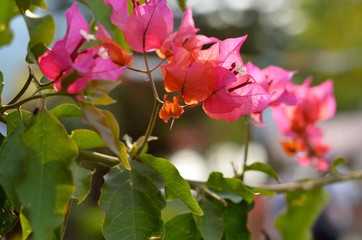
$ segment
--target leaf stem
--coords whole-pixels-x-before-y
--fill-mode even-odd
[[[34,77],[34,76],[30,67],[28,65],[29,74],[28,78],[25,83],[21,90],[19,92],[8,104],[9,105],[16,103],[23,95],[26,91],[30,85]]]
[[[87,161],[96,163],[110,167],[112,167],[120,163],[119,159],[116,157],[108,155],[90,151],[84,150],[79,150],[78,161]]]
[[[13,109],[19,108],[20,106],[30,101],[42,98],[50,97],[55,96],[69,96],[74,97],[74,95],[73,94],[65,93],[47,93],[45,94],[37,95],[26,98],[16,103],[12,104],[5,105],[1,107],[0,108],[0,112],[2,112],[2,113],[8,110]]]
[[[241,180],[244,180],[246,166],[247,164],[248,155],[250,138],[250,126],[249,115],[245,115],[244,118],[244,129],[245,133],[244,138],[244,153],[242,165],[242,171],[240,177]]]

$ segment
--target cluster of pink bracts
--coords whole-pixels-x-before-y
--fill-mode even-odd
[[[335,104],[332,81],[328,81],[319,86],[310,87],[311,80],[307,79],[303,85],[296,85],[291,82],[294,72],[273,66],[261,69],[249,62],[245,65],[240,55],[240,49],[247,36],[222,40],[196,34],[200,30],[195,27],[190,8],[185,11],[179,29],[173,33],[173,14],[167,5],[167,0],[149,0],[142,4],[133,0],[133,12],[129,14],[127,0],[105,0],[106,4],[112,7],[111,21],[123,32],[127,43],[133,51],[141,53],[156,52],[159,57],[168,61],[161,67],[166,92],[173,95],[172,102],[168,98],[168,94],[164,95],[164,104],[158,115],[166,122],[172,118],[179,118],[187,106],[194,106],[202,104],[206,114],[213,118],[234,121],[249,113],[256,122],[262,122],[262,111],[269,107],[273,108],[273,115],[280,129],[290,140],[281,143],[287,153],[297,157],[300,164],[311,164],[320,169],[328,168],[328,164],[323,157],[329,148],[322,141],[322,131],[315,125],[318,121],[328,119],[335,114]],[[38,59],[40,68],[45,76],[54,82],[55,90],[83,95],[89,81],[96,79],[118,80],[122,72],[133,64],[132,53],[127,53],[123,48],[113,41],[109,33],[99,24],[94,35],[90,33],[87,23],[79,12],[76,3],[66,13],[68,28],[64,39],[56,42],[53,49],[48,51]],[[98,41],[92,47],[84,48],[84,43]],[[211,45],[207,49],[204,45]]]

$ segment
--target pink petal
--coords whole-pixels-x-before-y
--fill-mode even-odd
[[[126,23],[127,21],[129,16],[128,11],[128,7],[127,0],[104,0],[105,4],[109,5],[112,9],[111,20],[112,23],[118,27],[123,31],[125,31],[126,27]]]
[[[136,7],[134,11],[130,16],[127,22],[125,32],[125,37],[127,42],[133,50],[141,53],[154,51],[160,48],[165,40],[171,33],[173,29],[173,14],[166,4],[166,0],[155,0],[147,4],[143,4]]]
[[[240,55],[240,49],[243,43],[246,40],[247,36],[246,34],[245,36],[236,38],[230,38],[217,43],[215,43],[219,45],[219,55],[218,66],[222,66],[227,69],[231,67],[233,63],[239,63],[242,65],[244,64]]]
[[[65,13],[67,21],[67,31],[64,39],[66,48],[67,48],[68,53],[72,54],[73,53],[77,50],[84,41],[84,37],[80,34],[80,31],[83,30],[89,33],[88,24],[79,11],[77,7],[77,3],[74,3]]]
[[[311,95],[315,96],[315,98],[319,100],[320,104],[319,103],[318,120],[325,120],[330,118],[334,116],[336,109],[336,103],[333,92],[333,82],[330,80],[328,80],[322,84],[318,86],[313,87],[309,90]]]

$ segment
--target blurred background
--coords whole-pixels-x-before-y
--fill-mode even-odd
[[[325,142],[331,145],[330,161],[339,156],[345,157],[349,162],[339,170],[362,169],[362,1],[354,0],[188,0],[187,5],[192,7],[196,26],[201,29],[199,33],[211,37],[222,39],[241,36],[247,34],[248,38],[240,50],[245,63],[250,61],[262,68],[272,65],[299,72],[292,80],[300,84],[308,75],[314,78],[313,84],[318,84],[328,79],[333,79],[337,104],[337,113],[335,117],[321,124],[325,134]],[[157,136],[158,140],[149,143],[150,153],[171,160],[178,168],[183,176],[188,179],[205,181],[210,171],[222,171],[226,177],[231,177],[233,173],[232,163],[239,167],[243,156],[244,126],[242,119],[232,123],[209,118],[200,107],[187,109],[180,119],[176,120],[171,131],[169,125],[158,119],[153,135]],[[327,186],[332,200],[314,228],[315,239],[358,240],[362,233],[362,201],[361,186],[359,182],[346,182]],[[144,134],[152,107],[152,95],[150,87],[143,75],[127,71],[123,76],[123,84],[111,93],[118,103],[107,107],[118,117],[122,135],[127,134],[135,140]],[[267,110],[264,114],[266,128],[252,128],[252,141],[250,145],[249,161],[259,161],[271,164],[280,176],[281,182],[285,183],[308,177],[314,177],[318,174],[311,168],[298,166],[293,159],[287,158],[283,153],[279,145],[281,137]],[[27,43],[29,39],[25,24],[22,18],[18,16],[12,20],[10,26],[14,34],[12,44],[0,47],[0,70],[4,73],[5,85],[3,99],[5,103],[13,97],[26,79],[28,74],[25,60]],[[100,228],[102,213],[96,206],[103,175],[108,171],[97,166],[93,182],[93,190],[85,202],[73,207],[66,237],[68,239],[102,239]],[[259,198],[251,215],[250,228],[254,233],[254,239],[265,239],[262,232],[266,232],[271,239],[281,239],[273,225],[273,221],[283,205],[283,195],[270,198]],[[54,15],[57,26],[55,40],[63,38],[66,30],[65,10],[71,5],[73,1],[57,0],[47,0],[48,11]],[[264,175],[251,172],[247,177],[247,184],[264,183],[275,184]],[[167,0],[174,11],[177,30],[182,14],[175,0]],[[71,130],[75,128],[84,127],[78,119],[68,119],[63,122]],[[180,203],[172,202],[173,207],[165,210],[165,219],[172,217],[173,209],[185,208]],[[164,92],[160,72],[155,73],[161,97]],[[82,6],[81,10],[90,20],[92,17],[86,7]],[[151,65],[157,65],[159,61],[155,56],[151,61]],[[38,76],[42,76],[35,66],[31,66]],[[143,68],[142,61],[135,66]]]

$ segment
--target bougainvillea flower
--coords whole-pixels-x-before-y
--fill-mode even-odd
[[[129,16],[128,11],[128,5],[127,0],[104,0],[104,3],[108,5],[112,8],[111,18],[111,22],[124,32],[126,28],[126,24]]]
[[[296,96],[288,90],[288,86],[292,78],[295,73],[294,71],[287,71],[279,67],[273,66],[268,66],[267,68],[261,69],[250,62],[248,62],[245,66],[247,70],[248,74],[252,75],[256,82],[260,84],[267,92],[271,94],[271,97],[269,105],[271,107],[275,106],[281,103],[284,103],[288,105],[295,105],[297,100]],[[257,112],[250,115],[256,122],[262,123],[263,121],[261,112]]]
[[[213,46],[206,50],[202,50],[199,54],[199,60],[209,61],[215,64],[217,76],[216,85],[213,92],[208,99],[206,99],[203,105],[204,110],[210,117],[230,121],[235,121],[243,115],[264,110],[269,105],[270,94],[255,81],[252,76],[246,73],[246,69],[243,65],[242,59],[240,55],[240,49],[247,36],[236,38],[231,38],[214,44]]]
[[[260,85],[256,83],[251,76],[247,74],[236,77],[233,73],[224,68],[218,67],[217,70],[217,82],[214,93],[209,98],[204,101],[203,106],[204,111],[211,117],[216,119],[220,119],[232,122],[238,119],[243,115],[249,114],[253,112],[264,110],[268,105],[270,96]]]
[[[167,95],[164,95],[164,101],[163,106],[159,112],[159,117],[166,123],[168,122],[170,118],[178,118],[183,114],[184,110],[179,104],[179,102],[178,97],[174,96],[173,98],[173,102],[171,102],[167,99]]]
[[[111,36],[110,35],[105,29],[102,25],[99,24],[98,29],[96,35],[96,39],[100,40],[102,42],[102,46],[107,49],[108,56],[111,58],[114,63],[120,66],[127,66],[132,65],[133,61],[133,57],[131,53],[126,53],[128,52],[119,45],[119,44],[112,40]]]
[[[136,6],[132,14],[128,18],[124,32],[126,41],[130,46],[132,50],[143,53],[147,52],[151,52],[156,50],[160,48],[166,38],[172,33],[173,29],[173,15],[172,11],[168,8],[167,4],[167,0],[150,0],[143,4]]]
[[[176,64],[170,64],[162,66],[162,70],[165,87],[167,92],[177,92],[181,94],[185,103],[191,105],[196,104],[205,100],[213,92],[215,83],[215,71],[212,65],[207,63],[202,63],[196,62],[187,68],[183,68]]]
[[[311,79],[309,78],[302,85],[298,86],[291,83],[289,89],[297,96],[297,104],[293,106],[282,104],[277,107],[273,108],[273,117],[277,125],[283,134],[289,137],[289,140],[281,142],[283,147],[289,155],[294,155],[300,164],[311,164],[321,170],[328,168],[328,163],[324,157],[330,147],[322,142],[322,132],[320,128],[315,125],[320,121],[325,120],[330,118],[334,115],[336,106],[335,100],[333,94],[333,85],[331,79],[318,86],[310,87]]]
[[[192,17],[192,9],[188,8],[184,13],[182,18],[180,27],[177,32],[170,34],[168,38],[164,41],[162,46],[157,52],[158,56],[162,58],[168,58],[169,61],[176,61],[177,64],[184,67],[187,67],[196,61],[197,55],[204,45],[207,44],[218,42],[219,40],[215,38],[209,38],[203,35],[195,35],[200,30],[195,27],[194,21]]]
[[[64,38],[56,42],[53,49],[46,51],[38,60],[40,69],[46,77],[54,82],[54,87],[56,91],[66,91],[70,93],[77,93],[84,89],[89,81],[93,79],[100,79],[117,80],[122,72],[125,70],[125,67],[121,67],[114,63],[110,57],[106,48],[101,45],[91,48],[83,50],[80,49],[84,42],[95,38],[93,35],[89,34],[88,24],[78,10],[77,3],[74,3],[71,8],[67,10],[66,17],[68,26],[66,34]],[[100,25],[99,27],[103,33],[98,34],[101,36],[105,36],[109,35]],[[113,54],[112,50],[111,48],[110,54]]]

